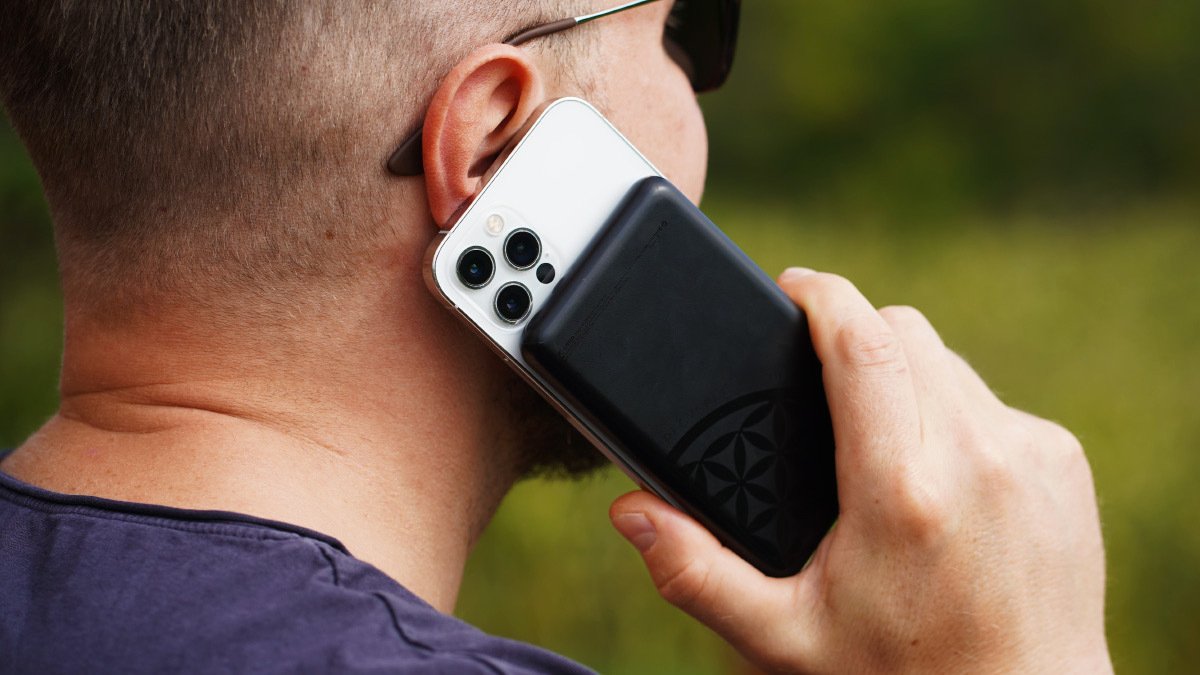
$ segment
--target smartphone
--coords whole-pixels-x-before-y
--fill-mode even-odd
[[[805,563],[837,516],[832,434],[818,361],[812,349],[804,316],[794,303],[589,104],[570,97],[548,104],[498,163],[478,195],[431,245],[426,277],[432,291],[480,334],[512,367],[633,480],[704,524],[728,547],[769,575],[794,575]]]

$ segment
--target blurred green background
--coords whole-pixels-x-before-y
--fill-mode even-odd
[[[1057,0],[896,0],[892,2],[756,0],[745,7],[737,69],[726,89],[703,98],[713,143],[706,211],[771,274],[796,263],[851,277],[878,304],[912,304],[925,311],[951,346],[966,356],[1009,403],[1064,423],[1082,438],[1094,468],[1108,552],[1108,635],[1117,670],[1126,673],[1193,672],[1200,659],[1200,494],[1193,484],[1200,476],[1200,191],[1200,4],[1192,0]],[[530,482],[516,488],[471,560],[458,613],[487,630],[546,646],[608,673],[717,673],[743,670],[740,660],[702,628],[658,600],[634,552],[612,532],[605,515],[609,500],[633,486],[612,470],[578,484]],[[61,325],[50,230],[35,176],[8,127],[0,127],[0,448],[16,444],[54,410]]]

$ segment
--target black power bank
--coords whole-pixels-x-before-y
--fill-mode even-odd
[[[619,460],[652,479],[660,495],[707,526],[723,543],[767,574],[784,577],[800,570],[837,517],[833,435],[821,377],[803,312],[686,197],[662,178],[646,178],[635,187],[524,331],[522,350],[527,362]]]

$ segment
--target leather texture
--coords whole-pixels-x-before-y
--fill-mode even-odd
[[[813,352],[804,315],[765,274],[669,182],[657,177],[641,181],[525,329],[521,350],[527,362],[620,458],[652,475],[673,500],[713,531],[724,543],[766,573],[781,577],[800,570],[837,516],[833,437],[817,358]]]

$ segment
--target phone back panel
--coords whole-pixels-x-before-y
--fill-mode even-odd
[[[663,489],[741,555],[769,574],[784,575],[799,571],[837,516],[832,432],[817,358],[813,352],[804,315],[779,288],[672,185],[658,177],[642,181],[525,329],[522,348],[527,363],[569,401],[625,460],[655,476]]]
[[[636,183],[644,177],[660,175],[653,165],[589,104],[575,97],[556,100],[543,111],[490,177],[482,191],[434,244],[426,278],[435,294],[475,327],[493,346],[521,368],[520,337],[523,326],[500,321],[492,308],[496,289],[508,282],[522,282],[532,295],[534,313]],[[540,237],[543,253],[538,263],[550,263],[561,273],[552,284],[538,283],[532,270],[519,271],[503,263],[504,235],[518,228],[529,228]],[[469,288],[458,282],[455,267],[460,253],[474,245],[488,250],[496,261],[495,278],[484,288]],[[499,214],[506,224],[503,231],[487,232],[488,219]]]

